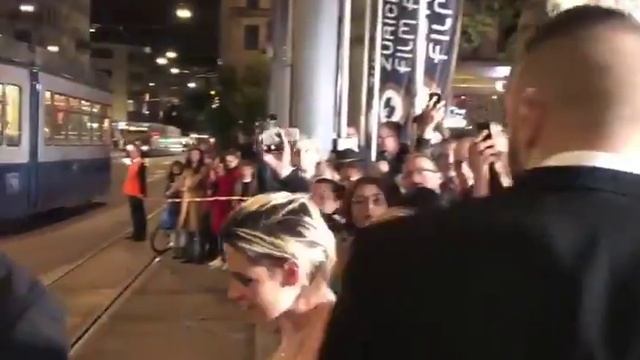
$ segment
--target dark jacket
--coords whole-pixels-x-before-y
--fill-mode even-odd
[[[302,193],[310,191],[310,185],[308,180],[302,175],[298,169],[294,169],[290,174],[283,178],[279,178],[277,174],[264,161],[260,161],[257,166],[257,173],[258,189],[259,193],[277,192],[282,191],[293,193]]]
[[[416,209],[419,211],[430,211],[435,209],[441,206],[445,206],[448,202],[436,192],[428,188],[418,188],[408,193],[403,195],[400,202],[400,205],[403,206]]]
[[[447,210],[431,212],[378,225],[358,233],[351,259],[346,269],[342,292],[329,325],[321,360],[404,359],[578,360],[637,359],[640,353],[640,225],[640,175],[591,167],[558,167],[531,170],[516,181],[513,188],[493,197],[462,202]]]
[[[62,360],[67,359],[68,348],[64,315],[59,305],[53,301],[46,288],[24,270],[15,265],[4,255],[0,255],[0,359],[7,360],[24,360],[28,359],[49,360]]]

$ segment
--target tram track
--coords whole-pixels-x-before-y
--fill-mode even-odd
[[[122,288],[118,293],[90,323],[76,335],[72,337],[70,345],[70,354],[71,356],[81,347],[82,343],[90,337],[91,333],[101,325],[105,321],[106,321],[111,313],[118,309],[120,304],[126,300],[136,287],[136,285],[143,283],[145,275],[149,274],[152,267],[160,260],[162,256],[153,256],[138,273],[135,274]]]
[[[150,270],[159,258],[152,252],[146,242],[133,242],[124,238],[128,231],[124,231],[116,236],[112,237],[90,253],[75,262],[59,268],[41,277],[41,280],[50,291],[55,294],[64,305],[68,314],[68,324],[67,328],[71,352],[78,348],[81,343],[85,340],[110,312],[117,308],[120,301],[127,298],[129,292]],[[162,210],[164,206],[160,206],[148,216],[150,228],[157,220],[157,216]]]
[[[74,262],[56,269],[40,277],[41,282],[46,286],[49,287],[53,285],[77,269],[81,267],[92,259],[104,252],[107,249],[122,241],[129,241],[123,238],[132,230],[128,229],[122,232],[117,235],[112,237],[100,246],[77,261]],[[162,211],[163,206],[156,209],[147,217],[147,221],[150,221]]]

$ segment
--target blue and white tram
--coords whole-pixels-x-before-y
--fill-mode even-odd
[[[109,191],[111,175],[110,140],[110,121],[111,95],[106,91],[59,76],[48,74],[26,66],[0,63],[0,220],[15,219],[52,209],[86,204]]]

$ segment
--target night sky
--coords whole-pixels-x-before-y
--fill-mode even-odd
[[[180,54],[179,61],[181,65],[204,66],[215,66],[217,57],[219,0],[92,0],[92,24],[105,25],[92,34],[92,40],[97,41],[112,41],[152,46],[154,52],[162,53],[169,48],[176,49]],[[180,3],[184,3],[190,6],[194,13],[194,17],[188,21],[180,21],[175,16],[175,8]]]

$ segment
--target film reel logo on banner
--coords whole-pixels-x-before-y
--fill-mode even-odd
[[[388,121],[399,122],[403,122],[406,115],[406,99],[404,95],[398,87],[393,85],[390,85],[383,90],[380,99],[380,122],[383,123]]]

